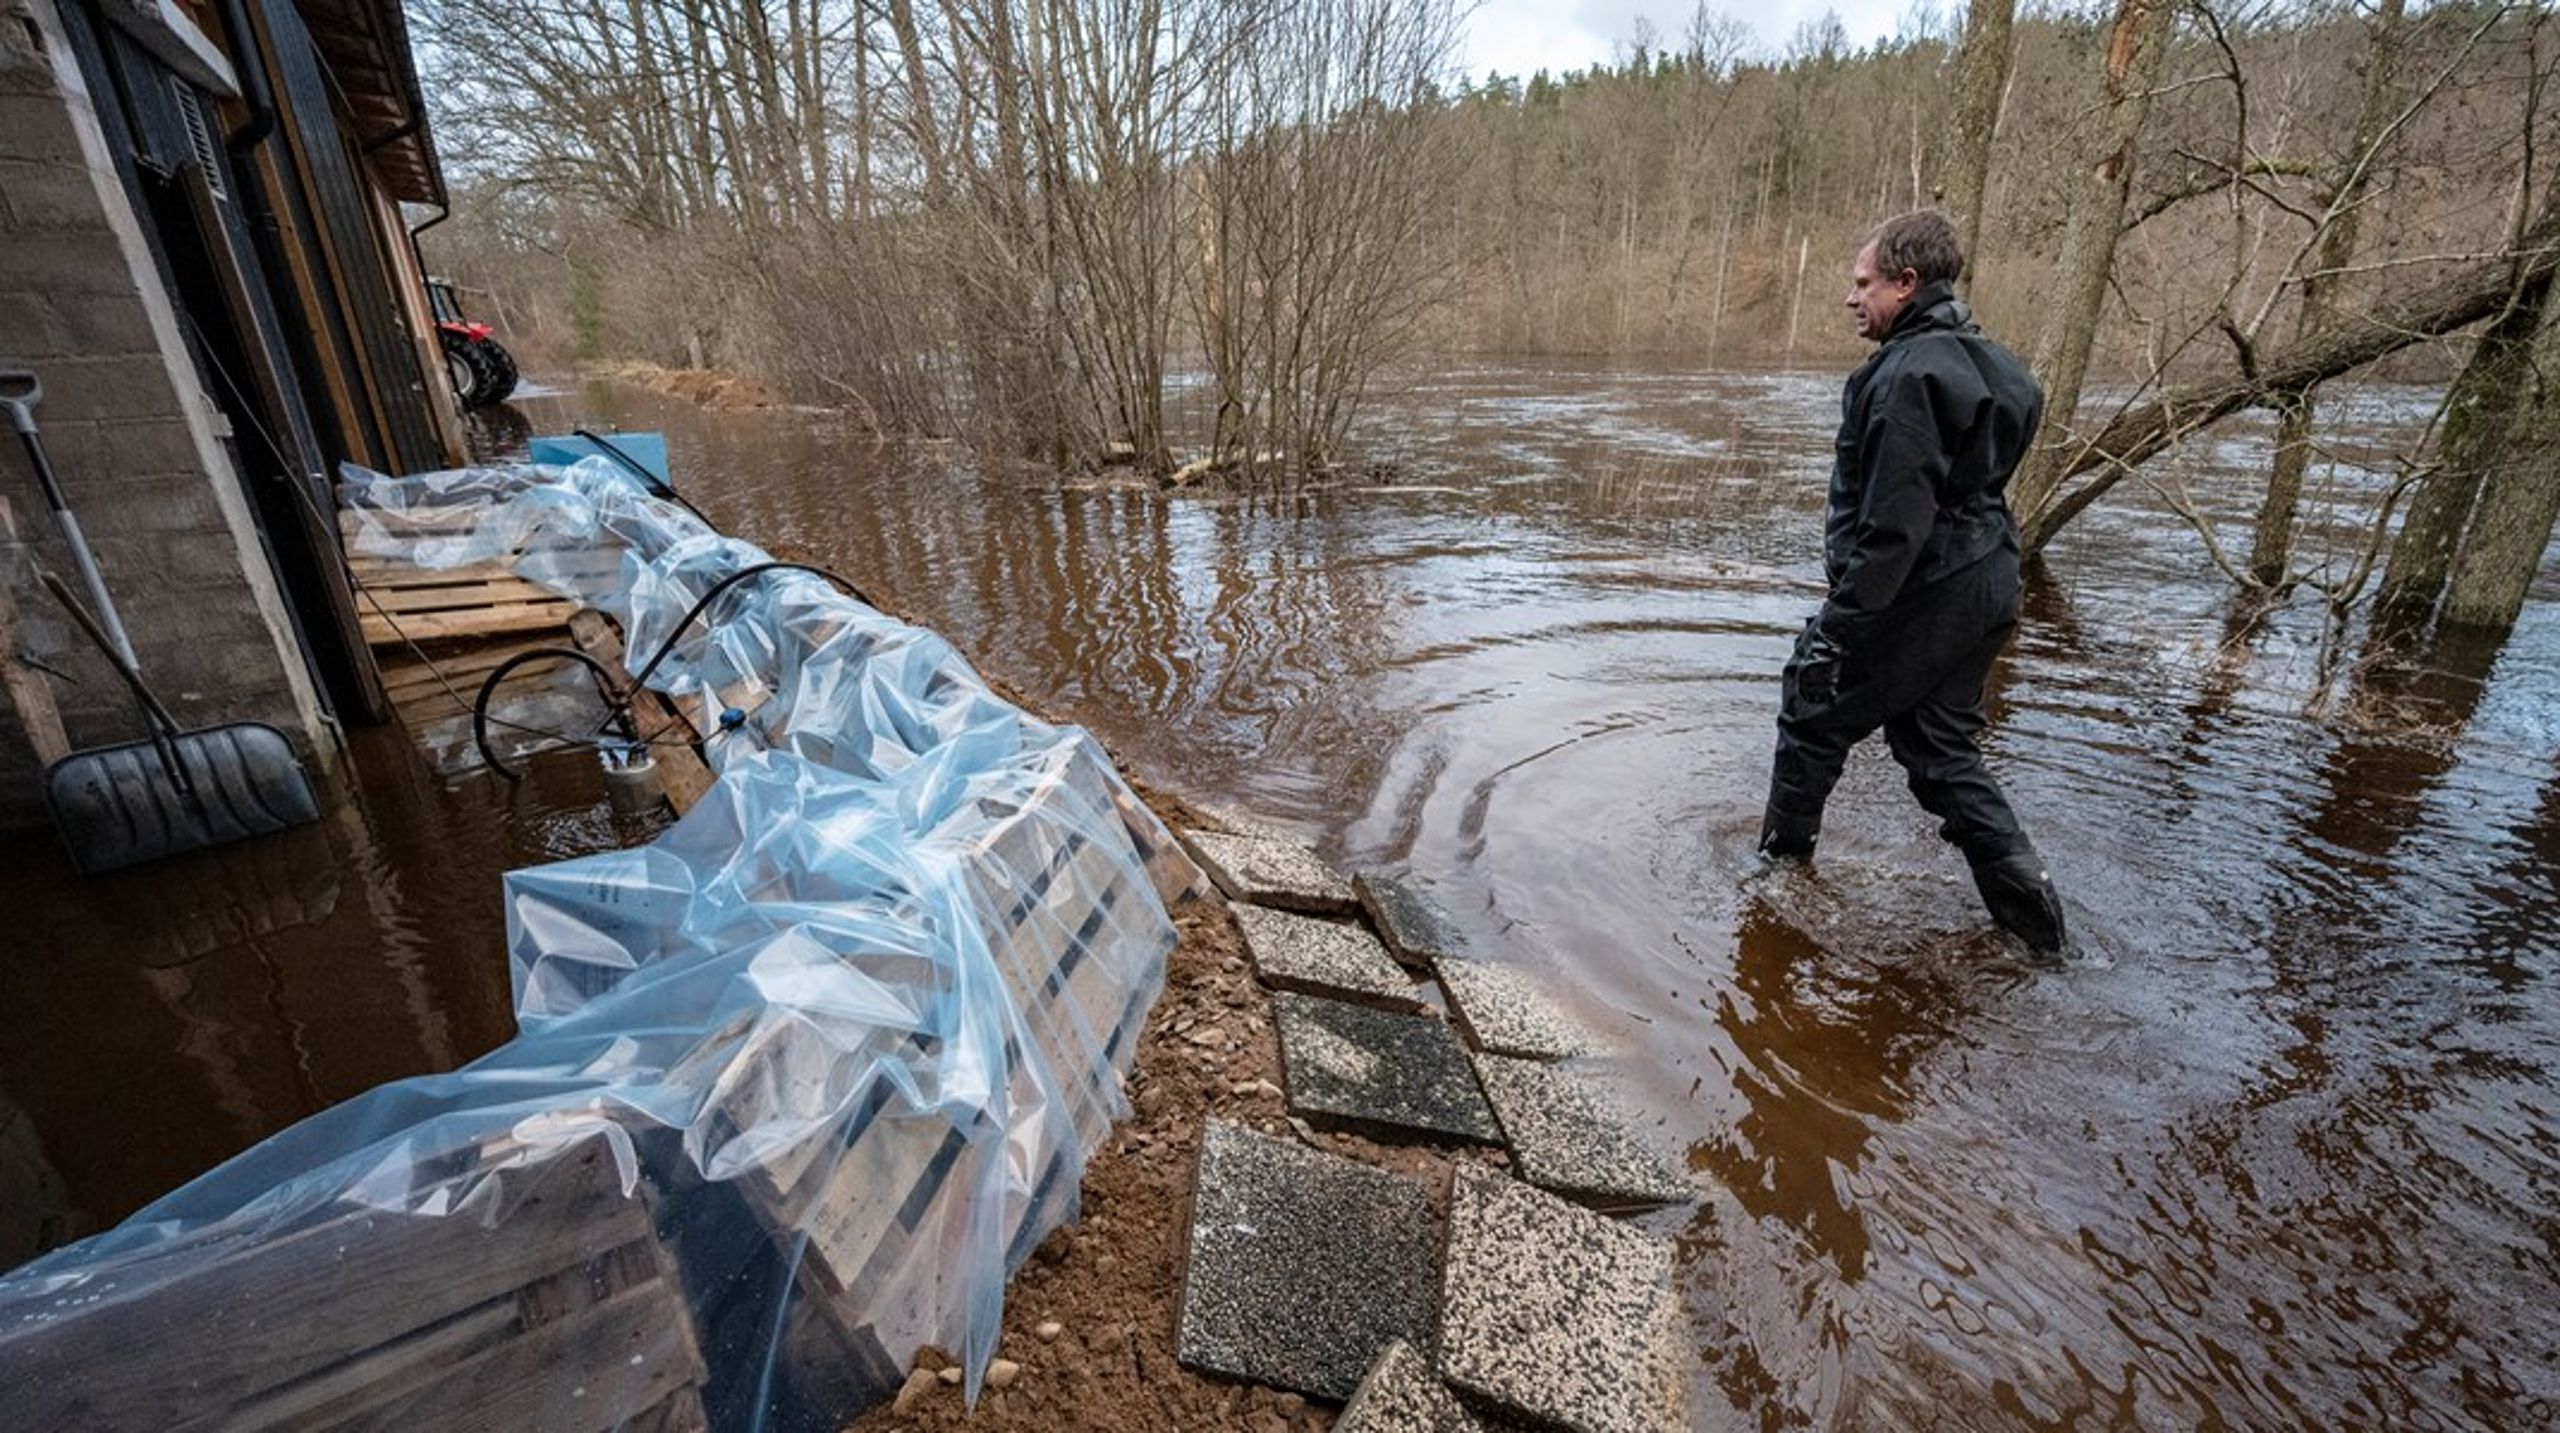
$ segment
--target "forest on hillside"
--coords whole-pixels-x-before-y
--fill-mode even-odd
[[[1454,352],[1656,355],[1713,363],[1842,364],[1858,348],[1836,307],[1848,258],[1878,220],[1919,205],[1945,206],[1971,238],[1976,310],[2034,365],[2049,394],[2047,434],[2011,494],[2034,545],[2208,424],[2250,407],[2276,411],[2280,437],[2253,531],[2204,544],[2242,590],[2499,625],[2514,619],[2560,508],[2560,402],[2544,402],[2541,374],[2560,368],[2560,313],[2546,299],[2560,244],[2548,88],[2555,38],[2542,4],[2173,0],[1916,10],[1895,38],[1862,48],[1829,19],[1766,48],[1733,16],[1703,6],[1668,30],[1639,24],[1612,64],[1561,74],[1462,76],[1452,66],[1463,13],[1447,0],[566,0],[534,11],[493,0],[421,0],[439,135],[459,196],[430,250],[537,353],[737,370],[896,429],[944,434],[1065,465],[1122,457],[1164,472],[1197,454],[1276,482],[1338,462],[1371,385]],[[2447,401],[2368,510],[2365,551],[2307,565],[2292,550],[2323,383],[2378,369],[2443,383]],[[1196,420],[1167,402],[1195,374],[1211,394]]]

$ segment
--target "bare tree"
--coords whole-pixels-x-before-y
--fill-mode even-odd
[[[2457,333],[2505,311],[2519,287],[2544,285],[2560,265],[2560,212],[2546,202],[2543,216],[2525,233],[2520,250],[2483,256],[2429,284],[2371,305],[2336,325],[2269,354],[2257,356],[2247,368],[2172,386],[2151,399],[2130,405],[2064,456],[2061,479],[2086,478],[2068,492],[2057,491],[2022,528],[2030,549],[2037,547],[2143,463],[2192,434],[2243,408],[2268,404],[2279,395],[2336,378],[2429,339]]]
[[[2394,123],[2404,0],[2381,0],[2369,28],[2362,99],[2352,135],[2330,187],[2316,247],[2317,267],[2302,279],[2297,334],[2308,335],[2335,322],[2336,293],[2356,253],[2367,192],[2381,170],[2380,150]],[[2296,513],[2312,447],[2318,390],[2309,388],[2280,400],[2278,438],[2268,486],[2258,514],[2247,574],[2252,582],[2271,589],[2282,582],[2290,568]]]
[[[2491,320],[2447,392],[2441,419],[2440,462],[2416,493],[2391,550],[2379,599],[2403,624],[2431,617],[2443,594],[2457,548],[2488,474],[2506,460],[2510,424],[2531,389],[2530,355],[2547,284],[2523,290]]]
[[[1439,199],[1447,138],[1429,104],[1456,38],[1456,11],[1443,0],[1307,0],[1220,73],[1210,129],[1193,162],[1200,243],[1191,278],[1198,341],[1218,389],[1209,458],[1254,473],[1300,474],[1332,462],[1377,369],[1403,346],[1451,277],[1432,263],[1421,240],[1445,219]]]
[[[1963,251],[1970,260],[1978,256],[1983,212],[1995,139],[2008,86],[2013,50],[2014,0],[1971,0],[1953,74],[1954,98],[1944,145],[1940,201],[1956,225]]]
[[[2560,515],[2560,304],[2546,291],[2540,319],[2527,352],[2522,395],[2509,420],[2505,459],[2488,468],[2448,584],[2441,620],[2448,626],[2503,629],[2514,625]]]
[[[2137,148],[2176,8],[2170,0],[2118,0],[2100,70],[2101,136],[2095,156],[2076,181],[2055,304],[2033,364],[2046,396],[2046,436],[2010,484],[2010,500],[2025,525],[2034,530],[2069,464],[2080,398],[2114,270],[2116,249],[2132,184]]]

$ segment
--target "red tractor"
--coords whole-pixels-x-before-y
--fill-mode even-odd
[[[480,409],[508,398],[518,383],[518,371],[510,354],[494,339],[492,326],[467,319],[449,280],[430,278],[426,285],[450,382],[464,409]]]

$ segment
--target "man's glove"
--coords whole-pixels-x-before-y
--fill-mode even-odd
[[[1822,630],[1818,620],[1809,620],[1797,646],[1794,661],[1797,693],[1806,700],[1820,704],[1830,703],[1838,695],[1843,657],[1841,650]]]

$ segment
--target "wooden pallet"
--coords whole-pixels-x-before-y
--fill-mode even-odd
[[[102,1277],[93,1301],[78,1291],[0,1324],[11,1426],[48,1429],[377,1428],[478,1430],[495,1427],[698,1430],[707,1426],[699,1392],[707,1374],[674,1265],[656,1233],[646,1184],[627,1195],[605,1140],[593,1140],[505,1172],[506,1204],[494,1220],[469,1207],[434,1215],[351,1208],[284,1234],[181,1255],[189,1267],[161,1277],[135,1271]],[[524,1151],[494,1148],[466,1155],[483,1179]],[[141,1288],[120,1295],[119,1277]]]
[[[340,510],[341,533],[350,546],[349,570],[358,590],[359,619],[368,644],[380,649],[538,632],[555,632],[564,627],[578,603],[518,574],[523,552],[453,568],[427,568],[395,558],[352,551],[355,540],[370,525],[401,536],[428,540],[471,535],[485,516],[486,508],[468,504],[421,510]],[[609,582],[619,573],[619,556],[608,546],[600,545],[589,551],[560,554],[549,559],[561,574]]]
[[[488,674],[507,660],[535,648],[568,646],[566,633],[549,633],[470,645],[429,658],[415,657],[385,659],[381,665],[382,679],[397,716],[405,727],[422,736],[449,723],[468,723],[474,702]],[[528,661],[511,671],[493,696],[491,710],[501,712],[552,691],[560,670],[570,659]]]
[[[779,1336],[773,1395],[817,1421],[846,1418],[893,1392],[917,1345],[944,1338],[963,1291],[952,1251],[985,1237],[974,1198],[943,1198],[955,1180],[979,1189],[990,1159],[1006,1160],[1001,1258],[1015,1266],[1072,1207],[1083,1156],[1106,1141],[1154,982],[1131,968],[1156,930],[1146,886],[1168,907],[1204,889],[1198,870],[1088,746],[1064,744],[1032,796],[1012,808],[988,803],[970,813],[973,837],[955,856],[980,909],[995,913],[984,935],[1006,998],[1021,1017],[1004,1050],[1018,1116],[1015,1129],[954,1130],[943,1112],[909,1108],[893,1082],[798,1023],[744,1013],[699,1044],[708,1068],[668,1076],[710,1090],[687,1152],[735,1163],[702,1180],[683,1173],[667,1197],[718,1209],[711,1222],[763,1229],[780,1304],[710,1297],[711,1290],[744,1283],[734,1246],[687,1269],[710,1342]],[[648,693],[637,708],[671,801],[682,814],[713,784],[675,704]],[[948,973],[921,957],[872,951],[848,958],[882,986],[924,1000],[953,999]],[[620,675],[627,659],[614,624],[591,610],[564,619],[577,646]],[[484,643],[463,660],[438,659],[448,683],[479,676],[546,634]],[[405,710],[433,712],[453,700],[429,674],[404,670],[385,673]],[[504,571],[493,567],[440,574],[449,593],[505,606]],[[932,1057],[924,1037],[885,1026],[872,1057],[886,1063]],[[842,635],[843,622],[823,616],[794,623],[783,639],[813,653]],[[1032,1125],[1042,1067],[1065,1077],[1060,1102]],[[407,518],[414,532],[469,530],[459,513]],[[750,1150],[748,1140],[785,1133],[795,1120],[817,1125],[810,1136]],[[750,710],[772,693],[758,683],[717,702]],[[844,1081],[871,1079],[850,1109]],[[689,1159],[654,1162],[670,1172],[690,1169]],[[376,581],[414,581],[399,573],[371,572]]]
[[[457,751],[465,765],[478,760],[454,739],[455,728],[467,721],[487,675],[516,656],[539,647],[574,647],[597,659],[618,679],[609,686],[614,695],[631,694],[619,630],[604,616],[515,573],[526,554],[520,550],[506,557],[445,569],[428,569],[399,559],[360,553],[349,556],[368,642],[380,651],[384,686],[403,724],[433,750]],[[639,738],[651,744],[661,788],[681,815],[714,778],[699,756],[697,735],[661,694],[643,691],[632,703]],[[428,539],[475,533],[487,510],[475,504],[418,510],[340,511],[341,531],[351,543],[369,522],[401,536]],[[545,552],[547,570],[604,583],[619,577],[621,555],[608,543],[589,550]],[[493,711],[551,691],[560,662],[527,662],[510,673],[493,696]]]
[[[713,785],[715,778],[699,752],[696,732],[679,713],[674,703],[661,693],[636,688],[630,680],[621,633],[609,617],[590,608],[576,613],[569,623],[572,641],[613,675],[612,691],[617,700],[629,700],[635,736],[650,745],[659,787],[677,813],[682,816]]]
[[[1005,996],[1022,1018],[1004,1050],[1017,1113],[1010,1129],[955,1129],[944,1111],[912,1108],[888,1077],[864,1069],[862,1052],[847,1052],[786,1023],[739,1025],[709,1043],[721,1058],[698,1130],[713,1148],[797,1122],[824,1121],[810,1136],[759,1153],[750,1167],[725,1171],[724,1190],[793,1262],[779,1376],[820,1401],[813,1413],[841,1419],[896,1390],[896,1373],[921,1343],[944,1342],[978,1272],[954,1256],[984,1238],[983,1210],[962,1190],[1007,1189],[996,1256],[1015,1267],[1071,1207],[1084,1155],[1107,1139],[1154,981],[1127,962],[1160,956],[1130,924],[1155,928],[1141,877],[1116,856],[1118,832],[1089,833],[1079,822],[1114,818],[1116,781],[1079,747],[1064,750],[1033,796],[981,831],[958,855],[963,877],[996,920],[984,933]],[[922,1000],[987,999],[994,991],[953,992],[949,972],[913,956],[852,956],[867,975]],[[931,1058],[921,1036],[885,1028],[877,1060]],[[1062,1108],[1038,1110],[1037,1067],[1063,1077]],[[886,1381],[848,1378],[854,1367],[890,1370]],[[1013,1165],[994,1181],[988,1159]]]

